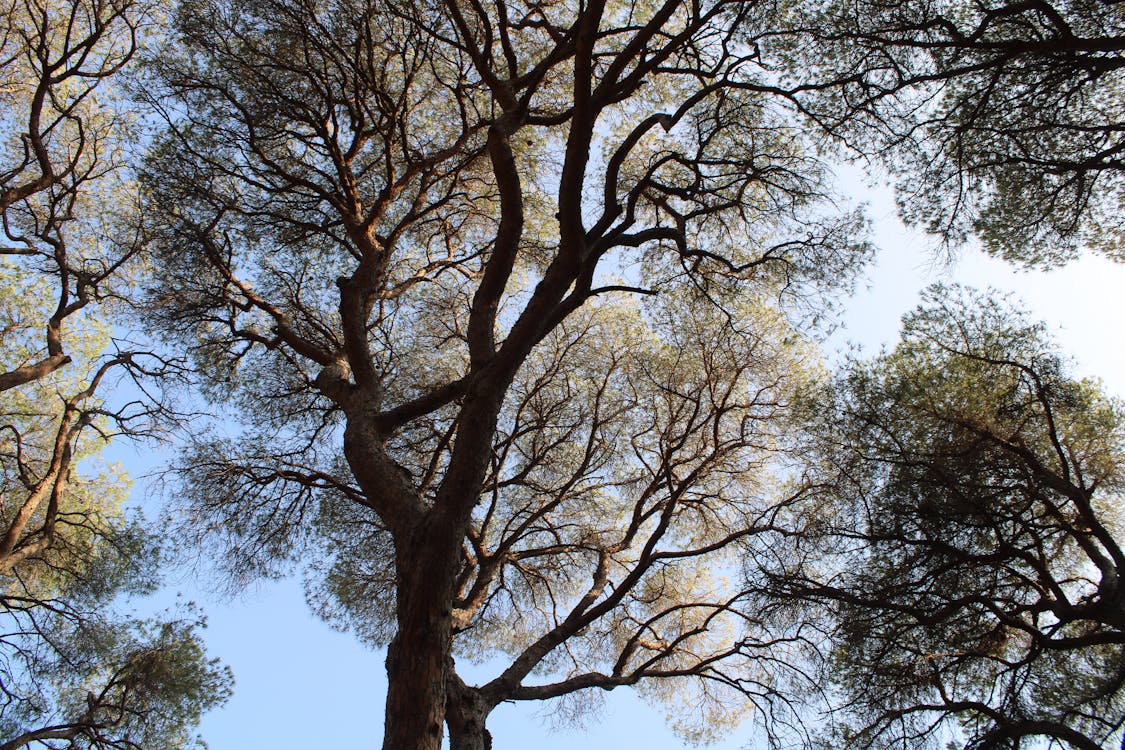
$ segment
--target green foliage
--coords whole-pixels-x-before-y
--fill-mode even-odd
[[[29,652],[24,652],[29,670],[5,682],[6,706],[0,717],[0,732],[5,750],[20,747],[114,749],[203,747],[192,731],[203,712],[226,700],[231,682],[229,673],[214,660],[207,660],[199,631],[203,626],[202,620],[116,621],[103,618],[77,619],[70,613],[42,613],[38,616],[53,621],[37,626],[50,633],[49,648],[27,644],[36,650],[32,666]],[[15,644],[10,636],[4,643],[10,648]],[[16,693],[23,686],[28,692]]]
[[[202,390],[236,427],[192,441],[178,466],[181,534],[216,540],[235,583],[306,568],[312,605],[331,622],[390,652],[386,747],[437,747],[444,719],[456,748],[481,745],[486,714],[501,701],[550,699],[590,689],[639,684],[665,700],[689,681],[704,722],[724,723],[733,702],[783,714],[787,675],[810,645],[817,626],[785,612],[752,583],[727,578],[741,552],[767,568],[789,523],[819,524],[797,540],[836,532],[857,587],[885,591],[921,611],[974,584],[1025,605],[1024,579],[1062,574],[1061,592],[1080,599],[1094,591],[1065,565],[1089,553],[1031,491],[1059,489],[1026,468],[1063,479],[1116,471],[1117,455],[1097,451],[1117,412],[1037,353],[1025,368],[927,343],[955,333],[935,311],[914,316],[903,348],[839,385],[833,410],[816,401],[827,482],[811,483],[779,462],[794,391],[811,380],[808,352],[791,322],[818,318],[869,257],[863,217],[826,201],[825,134],[902,166],[916,219],[955,239],[974,227],[1013,257],[1034,239],[1074,237],[1093,191],[1064,161],[1100,152],[1099,187],[1113,180],[1117,104],[1090,104],[1086,86],[1112,91],[1116,64],[1101,47],[1077,60],[1040,49],[998,58],[989,50],[1058,27],[1117,38],[1117,12],[1077,3],[1063,12],[965,3],[527,2],[514,5],[354,0],[185,0],[173,11],[170,40],[148,57],[142,97],[164,118],[143,166],[143,213],[155,269],[146,289],[148,321],[190,353]],[[959,672],[979,684],[1005,674],[1005,655],[1028,644],[977,599],[916,633],[862,597],[841,636],[863,664],[915,695],[921,668],[914,652],[940,655],[943,642],[979,644],[979,657]],[[1036,330],[1014,323],[993,336],[994,310],[965,335],[988,352],[1035,345]],[[995,538],[1034,557],[979,570],[943,550],[987,560]],[[504,662],[495,680],[469,687],[456,674],[458,659]],[[867,633],[908,634],[902,654],[868,644]],[[1058,120],[1044,137],[1028,129],[1029,112],[1045,108]],[[1049,263],[1070,248],[1038,244],[1022,260]],[[785,563],[813,582],[806,548]],[[923,446],[926,461],[891,459],[902,446]],[[1004,206],[1035,186],[1022,214]]]
[[[777,45],[793,56],[788,77],[811,88],[801,102],[816,118],[863,155],[881,159],[898,186],[903,216],[956,244],[973,232],[991,252],[1026,266],[1052,266],[1073,258],[1084,245],[1120,259],[1123,127],[1125,14],[1119,4],[1085,0],[1035,2],[944,0],[840,2],[825,0],[789,4],[790,21],[802,33],[780,36]]]
[[[93,430],[108,425],[102,404],[85,402],[86,414],[75,414],[71,395],[85,389],[101,363],[101,353],[108,343],[108,325],[91,314],[68,316],[64,331],[71,355],[68,365],[23,385],[0,392],[3,438],[0,442],[0,521],[14,545],[5,559],[0,596],[0,748],[175,748],[195,746],[192,730],[202,712],[223,702],[229,690],[230,675],[204,655],[198,621],[172,619],[141,621],[118,616],[113,608],[122,596],[149,594],[158,586],[162,555],[150,522],[124,509],[131,483],[118,467],[99,464],[97,455],[106,444]],[[8,263],[0,271],[0,344],[4,357],[0,365],[8,371],[43,356],[39,325],[51,312],[46,280]]]
[[[1120,618],[1123,526],[1120,505],[1125,469],[1125,407],[1102,394],[1095,382],[1072,379],[1044,329],[1003,300],[938,287],[931,290],[923,306],[905,318],[901,344],[870,362],[854,361],[822,397],[811,399],[812,453],[820,460],[817,478],[827,556],[817,569],[798,571],[780,588],[830,607],[838,625],[831,677],[845,694],[846,713],[855,723],[847,743],[866,748],[939,741],[949,732],[959,729],[971,747],[1016,747],[1036,735],[1086,747],[1118,745],[1125,714],[1125,681],[1118,664],[1125,653],[1125,622]]]
[[[113,434],[146,431],[162,406],[146,397],[113,409],[100,394],[117,374],[169,373],[160,358],[124,351],[110,337],[113,306],[105,301],[130,290],[137,248],[134,197],[125,169],[125,145],[134,133],[121,105],[117,74],[133,55],[150,8],[130,0],[31,0],[6,3],[0,14],[0,210],[3,232],[0,265],[0,748],[181,748],[193,744],[191,732],[202,711],[225,700],[230,676],[204,656],[195,621],[138,621],[114,613],[120,597],[151,592],[157,586],[161,559],[157,535],[141,517],[124,509],[131,483],[118,467],[100,465],[98,455]]]

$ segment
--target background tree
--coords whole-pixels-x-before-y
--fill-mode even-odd
[[[1096,382],[1073,380],[1041,324],[1035,324],[1007,304],[937,287],[919,309],[905,318],[902,341],[895,349],[868,362],[853,361],[810,410],[817,485],[802,545],[818,539],[824,547],[777,578],[779,594],[823,604],[837,623],[836,651],[829,670],[842,691],[842,741],[861,747],[937,744],[957,735],[971,748],[1018,748],[1042,740],[1077,748],[1118,747],[1125,721],[1122,519],[1123,425],[1121,404],[1102,395]]]
[[[821,206],[822,172],[762,71],[754,39],[769,29],[768,7],[740,2],[470,4],[280,0],[181,3],[173,41],[150,61],[149,99],[168,120],[147,162],[145,214],[160,257],[151,293],[155,321],[193,351],[199,376],[217,402],[236,404],[245,429],[228,439],[202,440],[183,457],[184,530],[217,534],[241,576],[275,572],[290,560],[312,558],[328,576],[312,592],[323,612],[389,648],[384,748],[438,748],[445,724],[455,748],[488,746],[485,718],[499,700],[555,698],[587,689],[682,678],[755,700],[768,712],[782,677],[756,665],[802,639],[798,626],[769,628],[755,602],[721,575],[738,546],[770,525],[779,503],[768,481],[777,418],[804,368],[798,340],[773,307],[780,296],[806,300],[816,282],[845,285],[867,254],[853,239],[861,223]],[[456,672],[455,658],[500,653],[510,658],[495,680],[469,687]],[[659,301],[634,307],[626,299],[659,292]]]
[[[160,557],[156,536],[138,516],[124,511],[130,483],[118,468],[96,461],[104,442],[94,430],[114,427],[100,413],[92,392],[117,359],[101,362],[97,356],[108,343],[107,332],[94,323],[73,321],[66,330],[72,359],[65,367],[27,384],[0,392],[5,434],[0,462],[6,550],[0,608],[0,747],[180,747],[186,745],[201,711],[225,697],[227,678],[222,670],[204,658],[196,618],[141,622],[114,615],[113,604],[119,596],[149,593],[157,586]],[[0,311],[3,321],[2,349],[6,363],[32,359],[50,296],[41,294],[47,280],[28,286],[27,279],[10,272],[3,277]]]
[[[109,197],[102,187],[115,167],[112,114],[97,102],[94,90],[131,56],[140,9],[130,4],[122,6],[75,4],[69,7],[13,2],[5,13],[0,52],[0,93],[5,104],[0,202],[7,245],[4,249],[5,315],[3,334],[4,373],[0,375],[0,389],[10,401],[5,436],[4,538],[0,545],[0,573],[9,574],[22,560],[44,551],[51,544],[59,514],[57,507],[71,472],[75,439],[88,420],[82,408],[102,378],[91,371],[69,379],[59,397],[52,394],[55,384],[39,384],[73,359],[63,348],[63,324],[88,305],[100,286],[120,265],[122,258],[107,255],[101,216],[85,211],[86,201]],[[85,361],[97,356],[108,342],[95,326],[81,325],[75,344]],[[82,235],[77,249],[69,235]],[[29,413],[37,416],[19,423]]]
[[[113,616],[110,606],[118,594],[148,592],[156,585],[156,537],[122,509],[129,482],[116,469],[94,466],[95,457],[111,433],[144,431],[159,405],[146,399],[110,410],[97,393],[119,374],[173,374],[167,363],[153,356],[127,352],[111,341],[108,317],[94,305],[127,287],[126,266],[136,247],[126,231],[130,195],[123,184],[121,142],[127,136],[109,81],[132,56],[146,10],[133,2],[28,2],[7,3],[0,24],[0,206],[5,237],[0,264],[0,602],[0,747],[178,747],[187,743],[200,711],[225,695],[225,673],[205,660],[192,621],[132,622]]]
[[[1125,13],[1119,3],[1090,0],[943,0],[939,2],[828,2],[795,3],[789,23],[803,31],[793,65],[782,74],[805,90],[799,101],[825,126],[863,154],[879,155],[897,184],[905,216],[956,243],[973,231],[990,251],[1022,264],[1052,265],[1073,257],[1082,246],[1091,246],[1120,259],[1122,175],[1125,125],[1122,90],[1125,67]]]

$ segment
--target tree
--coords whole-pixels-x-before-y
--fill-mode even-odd
[[[106,600],[80,599],[85,592],[65,591],[66,599],[39,601],[19,609],[9,604],[5,619],[33,629],[25,632],[10,629],[2,635],[5,657],[4,711],[0,716],[1,748],[11,750],[26,748],[89,748],[99,750],[136,750],[140,748],[181,748],[202,746],[192,734],[203,712],[224,701],[229,692],[230,676],[215,660],[207,660],[199,632],[202,620],[179,618],[143,621],[111,617],[108,613],[80,610],[81,604],[106,604]],[[128,588],[117,582],[118,591]]]
[[[93,97],[98,84],[117,70],[132,53],[138,10],[131,4],[119,7],[79,3],[68,8],[32,3],[13,3],[5,15],[0,53],[1,94],[6,108],[0,201],[6,240],[4,274],[5,288],[4,371],[0,376],[0,391],[16,402],[9,404],[5,447],[4,536],[0,546],[0,572],[7,575],[22,561],[50,547],[58,517],[57,506],[70,474],[75,440],[87,420],[81,403],[88,400],[104,375],[90,372],[89,390],[73,378],[63,387],[69,392],[57,407],[38,385],[73,360],[63,347],[63,323],[75,318],[124,259],[103,254],[104,245],[96,240],[75,247],[70,237],[79,226],[94,237],[98,226],[85,218],[82,203],[100,196],[89,194],[115,169],[110,116]],[[106,342],[83,325],[76,343],[86,357],[96,357]],[[38,412],[31,425],[13,416]],[[45,343],[37,341],[40,327],[46,332]],[[57,304],[41,303],[53,295]]]
[[[1092,0],[942,0],[938,2],[826,1],[794,4],[791,24],[804,32],[795,46],[796,62],[786,71],[804,107],[832,132],[842,136],[863,155],[879,155],[897,183],[905,216],[956,243],[974,231],[989,250],[1015,262],[1047,266],[1071,259],[1082,246],[1093,246],[1120,260],[1123,132],[1122,77],[1125,72],[1125,16],[1120,5]]]
[[[0,459],[0,483],[6,544],[0,606],[0,747],[94,747],[101,748],[182,747],[190,740],[189,731],[203,709],[220,701],[226,692],[226,673],[203,655],[196,618],[141,622],[114,615],[112,604],[118,596],[149,593],[157,586],[160,557],[155,535],[138,516],[123,510],[130,483],[118,469],[95,461],[104,441],[88,439],[90,430],[107,426],[87,401],[108,367],[97,359],[108,338],[98,326],[73,323],[66,329],[73,361],[36,381],[0,392],[0,411],[7,436]],[[3,278],[0,312],[4,321],[3,350],[6,362],[32,359],[35,333],[27,321],[42,321],[45,279],[32,285],[11,272]]]
[[[157,557],[153,534],[122,509],[129,482],[116,469],[93,465],[98,452],[112,433],[142,433],[159,404],[144,399],[110,409],[97,393],[118,375],[171,374],[170,363],[111,343],[109,318],[96,303],[117,295],[128,282],[127,265],[137,248],[127,235],[128,195],[121,180],[123,125],[109,83],[133,54],[146,9],[133,2],[28,2],[5,5],[0,32],[0,205],[5,241],[0,269],[0,557],[0,747],[183,747],[201,710],[225,696],[225,673],[205,659],[192,621],[135,622],[114,616],[110,607],[116,595],[149,591],[155,586]]]
[[[1072,379],[1045,331],[1004,302],[937,288],[904,322],[903,340],[895,349],[868,362],[854,361],[814,404],[809,452],[818,461],[812,502],[819,507],[801,543],[817,538],[830,553],[775,575],[779,594],[823,604],[837,623],[834,677],[841,690],[846,742],[854,747],[920,746],[959,734],[970,748],[1019,748],[1037,739],[1075,748],[1118,747],[1125,727],[1125,637],[1121,499],[1125,443],[1122,404],[1103,395],[1095,382]]]
[[[150,59],[145,91],[167,121],[146,162],[144,215],[159,270],[151,285],[152,320],[192,352],[200,378],[216,402],[237,405],[244,429],[230,438],[199,440],[181,462],[184,530],[224,540],[231,569],[241,576],[275,572],[293,559],[312,559],[326,577],[311,592],[326,615],[389,647],[384,748],[437,748],[447,727],[453,748],[487,747],[486,716],[500,701],[556,698],[577,692],[691,678],[718,709],[731,695],[780,712],[783,674],[764,666],[804,644],[801,624],[772,623],[734,576],[737,552],[793,500],[769,485],[779,415],[806,368],[800,342],[774,307],[778,298],[811,301],[817,284],[846,285],[867,254],[855,215],[835,215],[819,201],[822,172],[762,69],[755,40],[769,29],[769,7],[737,2],[470,4],[283,0],[181,3],[171,43]],[[501,652],[510,658],[495,679],[473,687],[460,678],[455,660]]]

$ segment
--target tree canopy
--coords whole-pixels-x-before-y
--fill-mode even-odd
[[[906,73],[869,101],[850,98],[867,80],[831,35],[802,25],[787,7],[741,2],[442,4],[249,0],[181,3],[168,44],[150,57],[144,95],[165,119],[144,165],[144,218],[158,266],[150,287],[151,321],[187,346],[212,399],[237,405],[245,429],[234,438],[200,439],[182,458],[186,528],[215,529],[239,575],[274,572],[293,559],[311,562],[313,598],[323,613],[389,649],[384,748],[436,748],[446,727],[454,748],[487,746],[486,716],[499,701],[562,696],[586,688],[694,677],[718,707],[735,696],[773,715],[781,652],[807,644],[799,624],[769,620],[754,588],[711,581],[805,492],[778,481],[776,425],[802,375],[799,335],[786,327],[849,283],[868,256],[859,217],[828,204],[819,143],[857,127],[874,143],[907,143],[873,122],[892,95],[903,113],[934,76]],[[1009,75],[1007,57],[942,67],[942,81],[976,91],[980,75]],[[456,659],[502,653],[510,659],[491,682],[470,687],[458,675]],[[828,55],[811,84],[777,72],[807,50]],[[840,41],[862,39],[883,9],[862,7]],[[925,64],[906,44],[883,41],[879,49]],[[959,55],[978,54],[953,33]]]
[[[583,689],[693,676],[721,714],[730,694],[769,703],[778,687],[754,662],[766,644],[800,637],[771,631],[720,574],[744,539],[767,527],[775,507],[768,481],[775,417],[800,375],[804,354],[772,300],[847,284],[867,254],[857,217],[821,208],[822,164],[801,149],[800,133],[764,92],[749,36],[759,32],[758,8],[743,4],[498,8],[375,3],[319,5],[268,1],[182,6],[172,45],[151,61],[150,98],[168,117],[146,165],[146,215],[161,265],[151,298],[155,322],[185,341],[215,398],[240,404],[247,430],[234,440],[200,441],[182,464],[190,526],[219,529],[238,571],[267,570],[292,554],[310,556],[327,576],[314,592],[324,612],[389,648],[385,748],[438,747],[446,724],[454,747],[484,747],[487,715],[500,701],[556,697]],[[507,653],[509,664],[483,686],[464,685],[454,659]],[[639,307],[628,295],[655,296]]]
[[[979,1],[835,2],[818,0],[793,4],[791,24],[802,30],[794,67],[784,73],[800,87],[799,100],[825,127],[847,140],[860,155],[873,156],[887,166],[897,185],[905,217],[956,243],[973,233],[992,251],[1014,262],[1050,266],[1075,257],[1082,247],[1092,247],[1120,260],[1123,131],[1122,78],[1125,67],[1125,15],[1119,3],[1093,0],[1036,1],[1015,0]]]
[[[870,361],[854,361],[813,405],[809,451],[818,461],[811,523],[802,543],[823,542],[826,553],[776,575],[779,595],[822,603],[837,624],[832,680],[841,686],[850,723],[842,726],[843,739],[859,747],[940,745],[952,735],[973,748],[1023,747],[1026,739],[1043,738],[1078,749],[1117,746],[1125,723],[1125,675],[1122,671],[1122,522],[1123,416],[1121,403],[1102,394],[1096,382],[1072,379],[1044,328],[1002,300],[973,298],[962,290],[936,288],[924,305],[905,319],[902,341],[894,350]]]
[[[119,476],[84,479],[94,438],[145,433],[176,418],[161,391],[190,379],[216,411],[213,431],[193,429],[174,467],[175,535],[210,548],[235,584],[301,569],[312,604],[330,622],[388,650],[384,748],[488,748],[487,717],[500,702],[575,697],[634,685],[696,717],[682,731],[701,739],[754,712],[775,741],[809,741],[814,729],[802,702],[826,643],[837,643],[839,689],[856,691],[854,738],[914,738],[910,717],[963,718],[971,742],[1017,745],[1026,734],[1074,744],[1110,742],[1117,721],[1090,713],[1117,711],[1115,681],[1091,677],[1092,693],[1036,698],[1028,682],[1117,658],[1116,523],[1090,504],[1093,490],[1113,495],[1117,408],[1090,385],[1070,382],[1034,328],[990,307],[967,317],[924,310],[909,321],[905,342],[867,368],[857,365],[825,397],[812,338],[871,256],[864,217],[833,192],[831,158],[863,157],[887,165],[900,181],[903,212],[953,243],[974,232],[990,249],[1031,266],[1068,259],[1081,244],[1119,256],[1121,15],[1116,3],[901,1],[13,0],[3,16],[4,534],[0,570],[30,602],[8,612],[52,645],[5,684],[28,682],[8,747],[178,745],[200,711],[226,696],[223,672],[206,660],[189,621],[115,627],[93,614],[119,591],[148,589],[158,563],[151,531],[120,510]],[[943,701],[921,706],[876,680],[921,652]],[[104,385],[123,377],[144,397],[109,407]],[[467,684],[462,664],[475,660],[496,666],[481,684]],[[974,705],[948,700],[947,675]],[[51,671],[53,662],[84,665],[77,676]],[[807,615],[826,606],[841,629]],[[844,579],[823,581],[820,572],[844,564]]]
[[[96,459],[110,436],[148,431],[161,404],[146,397],[115,407],[101,399],[108,381],[171,374],[170,364],[155,354],[128,349],[113,337],[107,302],[130,289],[131,264],[139,247],[129,232],[130,192],[125,184],[123,142],[128,136],[124,112],[114,106],[112,79],[133,55],[148,9],[138,3],[27,1],[6,4],[0,24],[0,206],[4,235],[0,261],[0,732],[0,746],[6,750],[28,747],[119,748],[188,746],[201,711],[223,700],[229,678],[204,655],[194,614],[142,621],[114,614],[116,597],[153,591],[159,578],[157,534],[124,506],[130,483],[119,469]]]

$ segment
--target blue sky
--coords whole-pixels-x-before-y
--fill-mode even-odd
[[[235,695],[226,707],[207,716],[200,730],[212,750],[244,750],[248,748],[377,748],[381,742],[385,684],[383,655],[360,646],[352,636],[335,632],[308,613],[299,581],[265,584],[231,599],[209,592],[199,573],[171,574],[164,602],[177,591],[200,605],[209,618],[207,637],[211,652],[233,668],[236,678]],[[1079,374],[1101,376],[1110,392],[1125,396],[1125,352],[1119,327],[1125,319],[1125,266],[1090,257],[1049,273],[1019,271],[968,248],[951,269],[935,264],[930,240],[899,225],[887,190],[869,191],[850,180],[869,202],[879,252],[877,264],[849,304],[844,329],[831,338],[830,348],[856,344],[869,353],[896,339],[901,314],[916,305],[918,290],[935,281],[952,281],[1013,292],[1054,328],[1061,343],[1074,356]],[[536,706],[500,706],[490,720],[496,750],[573,748],[577,744],[588,750],[631,748],[670,750],[686,747],[667,728],[660,710],[648,707],[626,689],[609,694],[603,711],[581,726],[554,732]],[[752,746],[753,727],[746,727],[714,747],[724,750]],[[129,467],[127,452],[113,451]]]

